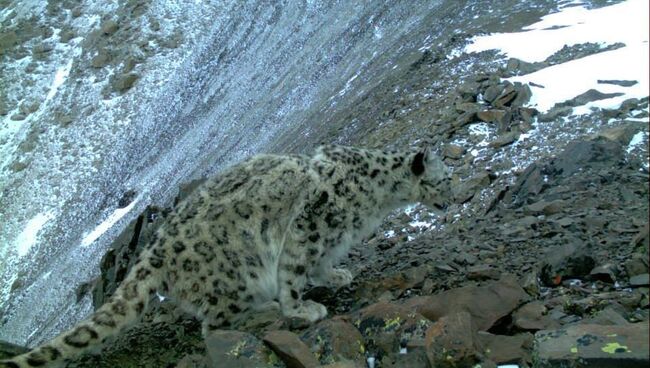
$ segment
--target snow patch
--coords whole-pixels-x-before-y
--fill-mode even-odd
[[[85,247],[90,245],[96,240],[104,233],[108,230],[131,210],[138,201],[139,197],[134,200],[127,206],[123,208],[116,209],[108,218],[99,225],[91,232],[89,234],[85,235],[81,243],[81,245]]]
[[[587,113],[593,108],[617,108],[627,98],[640,98],[648,96],[649,86],[648,82],[649,58],[648,38],[649,16],[648,0],[631,0],[614,5],[591,10],[581,6],[563,7],[560,12],[543,17],[541,21],[524,28],[523,32],[493,34],[473,38],[472,43],[465,48],[465,52],[476,52],[491,49],[498,49],[508,56],[531,62],[541,62],[564,47],[590,42],[600,44],[602,48],[615,43],[625,43],[625,47],[592,55],[549,67],[527,75],[510,78],[510,82],[533,83],[544,87],[531,86],[532,96],[530,105],[545,113],[556,103],[566,101],[592,88],[604,93],[623,93],[622,96],[591,102],[574,112],[578,114]],[[599,80],[633,80],[639,82],[631,87],[625,87],[607,84],[597,84]]]
[[[22,257],[28,254],[29,250],[35,245],[38,239],[38,234],[42,229],[54,216],[54,212],[48,212],[46,213],[40,213],[30,220],[15,241],[16,248],[18,256]]]
[[[641,131],[641,132],[636,133],[632,138],[628,145],[627,149],[627,153],[630,153],[648,139],[648,132]]]
[[[63,67],[58,69],[55,74],[54,79],[51,85],[45,101],[46,103],[50,100],[55,96],[57,92],[59,87],[64,83],[68,76],[70,72],[72,65],[72,59]]]

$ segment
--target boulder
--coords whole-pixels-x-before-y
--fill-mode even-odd
[[[482,286],[469,286],[445,291],[435,295],[415,297],[405,301],[404,306],[414,310],[430,320],[435,321],[450,314],[463,311],[470,314],[477,329],[485,331],[494,325],[496,321],[508,315],[521,304],[528,300],[528,296],[518,283],[516,279],[509,275],[505,275],[498,281],[494,281]]]
[[[297,335],[292,332],[284,330],[269,331],[262,340],[275,352],[286,365],[289,368],[303,368],[318,367],[320,364],[316,358],[305,344],[301,341]],[[226,364],[223,366],[231,366]]]
[[[646,367],[650,366],[649,329],[648,323],[638,323],[636,324],[602,326],[604,325],[582,324],[572,325],[562,329],[538,331],[535,335],[534,354],[534,366],[542,368],[549,367],[640,367]]]

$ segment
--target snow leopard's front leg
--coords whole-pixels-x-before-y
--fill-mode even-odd
[[[313,322],[322,319],[327,315],[327,311],[326,307],[319,303],[309,300],[302,300],[302,294],[307,281],[307,268],[310,264],[307,254],[309,249],[316,249],[321,246],[318,244],[310,244],[308,248],[304,242],[300,242],[296,247],[295,243],[286,245],[279,263],[278,277],[279,289],[279,300],[282,312],[285,316],[301,318]]]

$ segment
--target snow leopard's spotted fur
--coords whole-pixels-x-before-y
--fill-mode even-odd
[[[182,202],[159,229],[154,240],[143,252],[125,280],[112,297],[89,318],[53,340],[31,351],[0,364],[4,367],[39,367],[74,356],[100,343],[137,319],[153,295],[157,293],[167,296],[203,320],[203,332],[226,326],[235,315],[261,305],[277,305],[284,315],[315,321],[327,315],[324,305],[301,298],[306,282],[337,287],[348,284],[353,277],[349,271],[332,267],[348,252],[351,246],[370,234],[391,210],[417,201],[440,208],[445,206],[450,194],[449,174],[442,161],[426,149],[415,151],[386,151],[337,146],[321,146],[312,157],[300,155],[258,155],[207,181]]]

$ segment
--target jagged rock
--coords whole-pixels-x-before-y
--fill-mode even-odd
[[[471,123],[476,120],[476,113],[474,112],[465,112],[458,116],[452,125],[457,128],[458,128]]]
[[[540,69],[544,66],[542,63],[533,63],[527,62],[517,58],[510,58],[506,65],[505,71],[507,76],[522,75],[532,73]]]
[[[477,118],[482,121],[487,122],[498,122],[502,120],[506,114],[506,110],[495,109],[491,109],[493,110],[480,111],[476,113]]]
[[[570,115],[573,111],[573,107],[569,106],[560,106],[556,105],[547,112],[539,114],[538,119],[541,122],[548,122],[553,121],[559,117]]]
[[[539,295],[540,290],[539,285],[539,277],[538,272],[535,270],[525,274],[520,281],[520,284],[525,291],[531,296],[535,296]]]
[[[561,212],[566,206],[566,201],[560,199],[549,202],[542,200],[535,203],[529,205],[524,208],[524,213],[531,215],[538,215],[542,214],[548,216]]]
[[[219,366],[228,367],[252,367],[267,366],[268,359],[270,352],[259,339],[252,335],[244,332],[221,330],[216,330],[211,332],[205,339],[206,348],[208,360],[208,367],[215,367]]]
[[[474,176],[468,180],[462,183],[454,188],[454,196],[457,202],[464,203],[468,201],[480,190],[488,186],[494,178],[493,174],[487,172],[483,172]]]
[[[495,84],[490,86],[485,90],[485,91],[483,95],[484,100],[489,103],[492,103],[503,91],[505,87],[504,85],[500,84]]]
[[[540,277],[543,283],[548,286],[556,286],[560,284],[562,280],[569,278],[583,278],[588,275],[595,265],[595,261],[590,250],[584,246],[570,243],[555,249],[549,250],[543,261]]]
[[[289,331],[281,330],[268,332],[264,337],[263,340],[280,358],[284,362],[288,368],[305,368],[318,367],[319,365],[318,361],[306,345],[301,341],[297,335]]]
[[[209,368],[207,358],[199,354],[189,354],[184,356],[181,360],[177,362],[174,368]]]
[[[486,280],[491,279],[495,280],[499,279],[500,275],[499,270],[494,268],[489,265],[479,265],[477,266],[469,267],[467,271],[467,278],[470,280]]]
[[[442,152],[443,156],[449,158],[454,159],[458,159],[462,158],[463,154],[465,153],[465,149],[463,147],[456,145],[452,144],[448,144],[443,147]]]
[[[118,30],[119,27],[117,22],[113,20],[107,20],[101,24],[100,29],[101,33],[108,36],[114,33]]]
[[[507,132],[501,135],[495,140],[489,143],[489,146],[495,148],[499,148],[508,145],[512,143],[518,139],[520,134],[519,132],[514,132],[510,131],[512,132]]]
[[[515,99],[511,102],[510,106],[515,107],[523,107],[529,101],[532,96],[532,92],[529,86],[526,84],[523,85],[519,83],[515,83],[515,89],[517,93]]]
[[[518,306],[529,298],[525,291],[520,287],[514,277],[505,274],[499,281],[494,281],[479,287],[471,286],[448,290],[435,295],[414,297],[405,301],[404,306],[421,314],[430,320],[435,321],[444,316],[461,311],[466,311],[471,315],[478,330],[488,330],[497,320],[509,314]],[[477,300],[482,301],[477,304]]]
[[[539,114],[539,111],[534,108],[531,108],[521,107],[515,111],[517,111],[517,116],[522,120],[527,123],[532,124],[534,120],[533,118]]]
[[[646,273],[648,273],[649,268],[648,267],[648,262],[647,255],[637,253],[633,255],[633,257],[625,262],[624,267],[628,276],[630,277]]]
[[[582,322],[586,324],[609,325],[625,325],[629,322],[623,317],[622,313],[625,313],[624,308],[620,304],[615,303],[607,307],[602,310],[595,313],[590,317],[582,321]]]
[[[102,48],[97,53],[92,59],[91,61],[91,65],[95,68],[101,68],[108,64],[110,61],[111,56],[110,54],[106,49]]]
[[[344,319],[338,318],[331,319],[322,321],[312,326],[302,333],[302,340],[309,346],[311,351],[319,360],[321,364],[332,363],[339,360],[345,360],[352,361],[359,365],[365,365],[365,348],[362,336],[354,325]]]
[[[608,367],[647,367],[650,363],[650,353],[648,337],[650,333],[648,323],[639,323],[620,326],[609,326],[582,324],[569,326],[562,329],[538,331],[535,335],[534,366],[542,368],[563,366],[572,367],[591,367],[595,366]]]
[[[469,367],[481,361],[482,357],[481,353],[483,349],[477,335],[477,329],[472,320],[472,316],[464,310],[441,317],[426,331],[425,344],[426,353],[430,363],[434,367],[450,367],[465,366]]]
[[[638,82],[634,80],[597,80],[597,83],[602,84],[609,84],[616,85],[624,87],[630,87],[634,85],[638,84]]]
[[[630,278],[630,285],[635,287],[646,286],[650,285],[650,275],[647,273],[643,274],[641,274],[633,276]]]
[[[524,305],[515,311],[512,316],[514,326],[522,330],[538,330],[559,328],[560,324],[551,317],[547,315],[547,309],[542,301],[533,301]]]
[[[589,274],[589,278],[592,280],[599,280],[604,282],[613,284],[616,280],[617,268],[615,264],[608,263],[595,267]]]
[[[555,105],[561,107],[569,106],[572,107],[584,105],[590,102],[600,100],[621,96],[624,94],[622,93],[603,93],[595,89],[591,89],[571,99]]]
[[[529,365],[532,361],[532,352],[534,337],[532,333],[524,333],[513,336],[501,335],[495,335],[487,332],[479,331],[478,338],[487,358],[497,364],[516,364],[520,366],[524,366]]]
[[[125,92],[130,89],[139,77],[137,73],[125,73],[127,74],[122,74],[116,77],[112,82],[112,86],[114,90],[121,93]]]
[[[470,253],[466,252],[462,252],[462,253],[457,255],[454,259],[455,262],[461,265],[471,265],[475,264],[478,260],[478,258],[474,255]]]
[[[412,309],[401,305],[385,302],[379,302],[362,309],[351,316],[351,319],[364,338],[366,352],[373,356],[382,355],[397,354],[400,350],[400,346],[412,347],[423,346],[424,342],[425,333],[431,322],[426,318]]]
[[[478,104],[473,102],[464,102],[455,105],[456,110],[461,113],[474,113],[478,112],[481,108],[481,105]]]
[[[502,109],[506,107],[510,106],[511,102],[516,98],[517,93],[513,84],[507,82],[503,90],[499,96],[492,102],[492,106]]]

